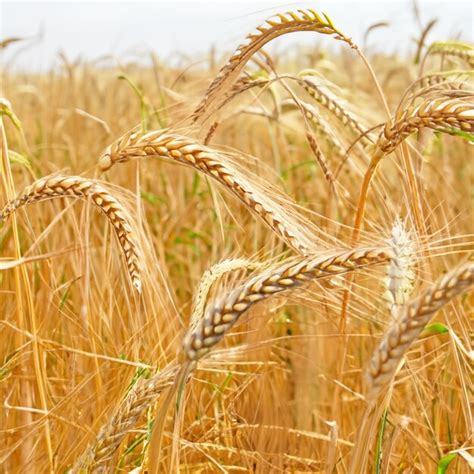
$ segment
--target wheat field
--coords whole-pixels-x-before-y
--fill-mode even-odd
[[[368,54],[328,16],[312,8],[280,13],[252,31],[237,50],[222,58],[211,52],[205,66],[170,67],[150,52],[150,66],[123,63],[113,67],[61,57],[61,68],[45,73],[19,73],[3,68],[0,107],[1,178],[0,200],[0,471],[5,473],[88,472],[168,473],[309,472],[340,473],[469,473],[474,468],[473,370],[473,228],[474,46],[457,40],[425,41],[430,25],[421,28],[411,55]],[[276,38],[302,31],[313,32],[316,47],[273,55],[264,49]],[[320,36],[333,39],[334,49],[318,47]],[[13,48],[18,39],[2,38],[1,49]]]

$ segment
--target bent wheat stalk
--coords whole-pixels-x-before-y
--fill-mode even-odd
[[[393,378],[400,362],[409,348],[418,337],[433,315],[457,295],[467,290],[474,285],[474,262],[467,262],[453,270],[441,278],[431,287],[422,292],[420,296],[413,300],[401,310],[399,316],[387,332],[382,342],[373,354],[367,376],[368,380],[368,400],[374,400],[379,396],[383,389]]]
[[[186,357],[193,361],[198,360],[208,353],[214,345],[218,343],[243,314],[255,303],[261,301],[281,292],[298,288],[303,284],[317,279],[354,270],[358,268],[389,261],[391,257],[390,253],[386,250],[378,248],[360,248],[354,250],[334,252],[330,254],[315,257],[291,259],[281,264],[251,278],[247,282],[231,291],[213,304],[208,305],[204,318],[193,328],[186,335],[183,346]]]
[[[236,51],[222,68],[207,90],[203,99],[193,113],[193,121],[200,119],[206,111],[213,112],[211,105],[217,104],[219,107],[219,99],[222,100],[222,94],[237,78],[241,71],[252,56],[266,44],[277,37],[293,32],[306,31],[313,31],[321,34],[332,35],[338,40],[345,42],[353,49],[357,49],[356,45],[340,31],[336,28],[329,17],[324,14],[324,18],[311,9],[306,9],[277,15],[269,19],[262,25],[257,28],[257,32],[247,35],[247,42],[239,46]]]
[[[266,196],[232,165],[229,160],[224,154],[207,147],[192,139],[181,135],[169,133],[165,130],[157,130],[144,135],[133,133],[127,135],[108,148],[99,161],[99,166],[104,172],[116,163],[126,162],[132,159],[147,157],[155,157],[169,159],[196,169],[222,184],[229,190],[248,208],[257,215],[281,238],[300,254],[307,255],[315,250],[315,243],[305,236],[299,230],[301,226],[285,209]]]
[[[139,265],[140,258],[138,249],[134,239],[134,234],[130,219],[121,203],[107,190],[96,182],[77,176],[70,176],[56,175],[41,178],[27,187],[13,200],[4,207],[0,214],[0,222],[4,221],[19,208],[37,202],[59,197],[71,197],[89,200],[103,212],[112,226],[121,246],[126,262],[128,273],[133,286],[140,292],[142,287]]]

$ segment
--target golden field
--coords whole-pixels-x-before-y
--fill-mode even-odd
[[[473,46],[458,41],[425,43],[423,30],[411,57],[367,54],[337,27],[337,20],[306,10],[280,14],[255,31],[236,52],[222,59],[211,52],[205,66],[170,68],[150,53],[150,66],[62,60],[60,69],[38,75],[2,70],[0,277],[0,470],[5,473],[56,472],[183,472],[468,473],[474,464],[472,401],[473,216],[472,212],[474,105],[472,86]],[[274,39],[302,30],[334,39],[335,49],[313,48],[274,56],[263,49]]]

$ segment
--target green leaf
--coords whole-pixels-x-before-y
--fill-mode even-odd
[[[444,324],[437,322],[425,326],[422,336],[426,337],[431,335],[438,334],[442,334],[449,333],[449,330]]]
[[[437,473],[438,474],[445,474],[451,462],[455,459],[456,455],[456,453],[448,453],[441,458],[438,464]]]

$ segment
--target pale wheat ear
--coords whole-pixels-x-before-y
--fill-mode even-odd
[[[236,81],[238,76],[250,58],[266,44],[277,37],[293,32],[312,31],[322,34],[334,36],[338,40],[345,42],[353,49],[357,49],[356,45],[338,29],[327,15],[322,16],[311,9],[294,11],[290,11],[283,14],[278,14],[268,20],[262,25],[257,28],[257,32],[247,36],[247,42],[239,46],[236,51],[222,68],[207,90],[203,99],[193,113],[193,122],[202,119],[205,113],[210,114],[221,105],[223,93]]]
[[[367,394],[368,400],[375,400],[392,380],[399,364],[409,348],[418,337],[433,315],[457,295],[468,290],[474,283],[474,262],[468,262],[451,271],[441,278],[431,287],[425,290],[416,298],[403,307],[399,315],[385,335],[382,342],[373,354],[367,376],[368,383]]]
[[[294,258],[273,267],[251,278],[245,283],[222,296],[216,301],[209,304],[204,317],[196,327],[190,329],[184,339],[183,349],[189,361],[197,361],[209,352],[235,324],[240,317],[256,303],[279,293],[297,288],[304,284],[314,280],[355,270],[359,268],[386,262],[391,258],[390,252],[384,249],[376,248],[362,248],[358,249],[339,251],[333,251],[328,254],[315,257],[299,258]]]
[[[20,208],[33,203],[60,197],[71,197],[89,201],[102,211],[112,226],[117,237],[126,261],[128,273],[132,284],[139,293],[142,289],[142,284],[140,276],[140,257],[131,220],[122,204],[103,186],[91,180],[77,176],[53,175],[55,176],[44,177],[36,181],[27,187],[12,201],[7,204],[0,212],[0,222],[5,220]]]
[[[167,159],[190,167],[210,177],[221,184],[235,196],[253,213],[262,219],[264,223],[292,248],[302,255],[308,255],[315,250],[317,244],[300,230],[302,226],[298,222],[283,206],[277,203],[250,180],[250,176],[239,170],[225,154],[203,145],[194,139],[173,133],[167,133],[167,130],[157,130],[142,136],[135,132],[128,134],[109,147],[99,161],[99,167],[105,171],[115,164],[146,157],[154,157]]]
[[[387,276],[385,280],[386,290],[384,296],[387,301],[391,316],[393,320],[397,319],[400,311],[403,306],[407,301],[413,290],[414,283],[415,245],[410,235],[402,221],[397,217],[391,231],[389,243],[393,256],[387,270]]]

